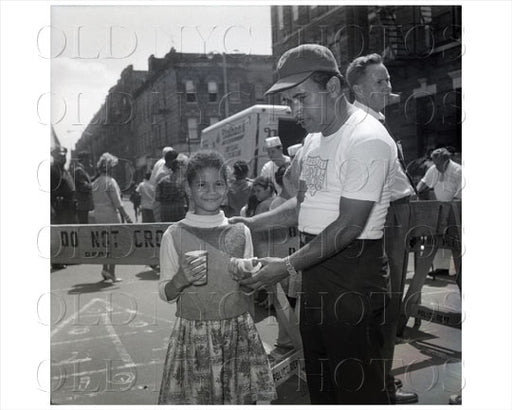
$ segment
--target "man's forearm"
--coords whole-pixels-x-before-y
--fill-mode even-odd
[[[295,197],[288,200],[278,207],[270,211],[248,218],[248,222],[247,224],[251,231],[260,231],[267,230],[271,227],[280,227],[297,226],[298,221],[297,198]]]
[[[318,235],[310,242],[301,248],[296,252],[290,256],[290,262],[296,270],[302,270],[314,265],[343,250],[361,234],[363,227],[352,225],[347,218],[340,217],[329,225]]]

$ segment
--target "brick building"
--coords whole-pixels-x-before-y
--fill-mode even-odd
[[[343,73],[354,57],[374,52],[381,54],[390,73],[394,92],[401,94],[400,103],[387,107],[385,112],[389,129],[402,143],[406,160],[410,161],[421,156],[429,149],[441,145],[452,145],[457,152],[461,152],[461,56],[463,52],[461,42],[461,6],[312,6],[275,6],[271,9],[274,64],[283,52],[302,43],[319,43],[329,47],[336,57]]]
[[[264,102],[263,92],[272,84],[272,56],[232,54],[209,54],[179,53],[172,49],[164,58],[148,57],[148,71],[136,71],[130,66],[123,71],[117,85],[111,88],[104,104],[95,116],[76,145],[76,150],[89,149],[96,160],[102,152],[108,151],[132,163],[139,175],[152,166],[155,160],[161,157],[162,146],[171,145],[180,152],[191,153],[199,147],[201,129],[255,104]]]

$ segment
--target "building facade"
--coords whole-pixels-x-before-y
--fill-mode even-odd
[[[303,43],[317,43],[327,46],[334,54],[343,73],[351,61],[358,56],[375,52],[382,55],[391,77],[393,92],[400,94],[400,102],[386,108],[386,121],[391,132],[401,141],[406,161],[409,162],[424,155],[427,150],[443,145],[452,147],[460,154],[462,147],[461,129],[462,113],[461,58],[463,50],[461,40],[461,6],[312,6],[274,6],[271,10],[273,53],[275,57],[274,65],[284,51]]]
[[[193,152],[199,147],[201,130],[218,121],[255,104],[266,102],[263,93],[272,83],[272,56],[233,54],[209,54],[179,53],[172,49],[164,58],[149,57],[148,71],[140,72],[129,66],[123,72],[117,85],[111,88],[104,104],[88,126],[76,146],[76,152],[87,148],[96,160],[103,152],[108,151],[130,162],[137,171],[137,180],[160,156],[163,146],[172,146],[177,150],[186,154]]]

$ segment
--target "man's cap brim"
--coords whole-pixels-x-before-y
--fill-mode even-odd
[[[306,80],[310,76],[314,73],[311,71],[299,73],[288,76],[280,79],[270,88],[266,91],[264,95],[269,95],[284,91],[288,89],[292,88]]]

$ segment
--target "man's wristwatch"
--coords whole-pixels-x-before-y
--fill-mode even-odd
[[[290,261],[290,257],[289,256],[284,258],[286,268],[288,272],[291,277],[295,277],[298,273],[297,272],[293,266]]]

